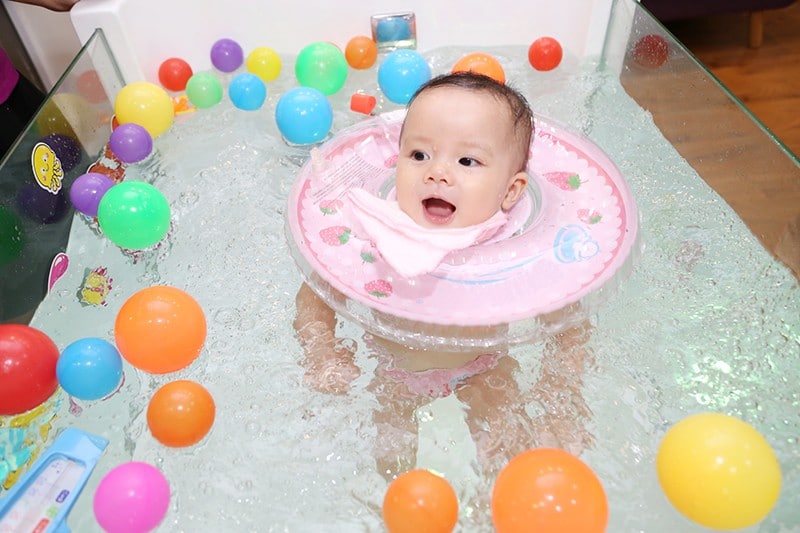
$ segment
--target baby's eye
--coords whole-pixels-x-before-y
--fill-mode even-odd
[[[460,165],[469,167],[473,166],[477,166],[481,164],[480,163],[479,161],[473,158],[469,157],[463,157],[458,160]]]
[[[428,159],[428,155],[423,152],[419,151],[413,151],[411,154],[411,158],[416,161],[423,161]]]

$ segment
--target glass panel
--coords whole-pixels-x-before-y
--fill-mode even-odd
[[[0,323],[12,322],[27,323],[48,289],[52,265],[57,270],[65,267],[59,253],[65,251],[73,216],[73,209],[68,196],[71,183],[94,162],[108,139],[113,108],[109,95],[114,95],[123,84],[102,32],[97,32],[85,45],[53,89],[35,117],[0,164]]]
[[[660,24],[637,5],[632,32],[613,27],[608,36],[608,55],[625,53],[620,79],[623,87],[643,108],[652,113],[654,121],[666,138],[707,183],[726,200],[768,250],[774,253],[789,226],[800,215],[800,161],[781,142],[682,45]],[[631,10],[631,3],[617,2],[615,10]],[[800,265],[793,264],[796,274],[800,275]],[[795,249],[800,245],[795,234]]]

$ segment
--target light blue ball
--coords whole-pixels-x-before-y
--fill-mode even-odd
[[[376,40],[379,42],[390,42],[411,39],[411,29],[407,20],[401,17],[390,17],[379,20],[376,27]]]
[[[109,395],[117,389],[122,378],[122,358],[114,345],[103,339],[90,337],[75,341],[63,350],[57,362],[56,369],[57,378],[62,388],[73,397],[83,400],[97,400]]]
[[[328,134],[333,124],[333,113],[332,108],[326,96],[318,90],[311,87],[298,87],[288,91],[282,95],[277,104],[275,115],[278,128],[285,139],[290,143],[300,145],[312,144],[322,141]]]
[[[233,104],[238,108],[244,110],[251,111],[259,109],[263,104],[267,95],[267,88],[263,81],[256,75],[249,73],[239,73],[231,81],[228,89],[230,98]]]
[[[406,105],[420,86],[431,79],[431,70],[424,57],[418,51],[407,49],[399,49],[387,55],[381,63],[378,72],[378,82],[381,90],[391,102]]]

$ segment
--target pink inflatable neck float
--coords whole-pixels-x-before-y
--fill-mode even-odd
[[[372,242],[353,232],[354,221],[348,215],[349,191],[359,187],[381,198],[393,199],[394,167],[404,110],[377,116],[342,131],[316,150],[302,169],[289,196],[287,232],[292,253],[307,283],[336,311],[362,325],[369,332],[416,348],[490,349],[529,341],[578,323],[597,310],[629,272],[638,247],[638,214],[630,189],[615,164],[592,142],[550,121],[537,118],[531,146],[528,193],[508,213],[506,224],[491,238],[475,245],[448,253],[430,272],[406,278],[392,268]]]

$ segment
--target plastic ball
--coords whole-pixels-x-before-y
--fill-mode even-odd
[[[535,40],[530,46],[528,52],[528,56],[529,62],[533,68],[539,71],[549,71],[555,69],[561,62],[563,55],[563,50],[561,44],[555,39],[551,37],[542,37]]]
[[[61,167],[64,172],[69,172],[79,164],[82,158],[82,150],[80,145],[74,137],[66,134],[53,133],[41,138],[39,142],[46,144],[52,149],[60,161]]]
[[[205,388],[196,382],[185,380],[180,380],[165,384],[155,392],[149,403],[147,411],[147,423],[153,437],[164,445],[171,447],[184,447],[194,445],[205,437],[212,427],[215,417],[215,404],[212,396]]]
[[[22,223],[16,215],[0,205],[0,266],[4,266],[19,257],[25,245],[25,235]]]
[[[481,74],[492,78],[500,83],[505,83],[506,78],[504,70],[502,66],[498,60],[489,54],[478,52],[465,55],[456,62],[452,69],[452,73],[461,72],[473,72],[477,74]]]
[[[366,36],[356,36],[348,41],[345,50],[345,57],[347,62],[352,68],[361,70],[369,68],[373,66],[377,58],[378,53],[377,46],[374,40]]]
[[[246,62],[246,69],[250,72],[258,76],[265,83],[275,80],[279,76],[282,66],[282,62],[278,53],[270,47],[258,47],[252,51],[247,57]]]
[[[146,129],[138,124],[129,121],[129,123],[121,124],[113,130],[110,137],[109,146],[113,154],[123,163],[136,163],[143,160],[151,154],[153,147],[153,142],[152,138]]]
[[[133,122],[144,127],[153,138],[157,137],[168,130],[172,125],[174,117],[174,107],[172,101],[166,91],[157,85],[147,82],[134,82],[123,87],[116,97],[114,109],[116,118],[119,124]]]
[[[161,192],[151,184],[135,181],[124,181],[115,185],[105,193],[99,203],[97,217],[101,230],[112,242],[125,249],[138,250],[148,248],[156,244],[165,237],[170,227],[171,212],[169,204]]]
[[[406,49],[399,49],[388,54],[381,63],[378,73],[378,81],[380,88],[386,97],[391,101],[398,104],[407,104],[420,86],[431,79],[431,70],[424,57],[417,51]]]
[[[324,139],[328,134],[333,123],[333,113],[331,105],[325,95],[316,89],[309,87],[298,87],[288,91],[282,95],[277,104],[275,113],[277,125],[284,138],[290,143],[300,145],[316,143]]]
[[[201,72],[193,75],[188,81],[186,87],[186,93],[187,97],[192,104],[200,109],[209,108],[217,104],[222,100],[223,90],[221,81],[212,73],[205,72]]]
[[[608,519],[608,506],[605,492],[599,480],[591,469],[577,457],[561,449],[539,448],[526,451],[515,457],[505,466],[496,479],[492,495],[491,505],[493,522],[498,533],[519,533],[533,531],[544,533],[558,533],[566,531],[579,531],[585,533],[605,531]]]
[[[761,434],[750,425],[736,418],[718,413],[704,413],[688,417],[674,425],[665,435],[660,445],[656,459],[659,482],[668,499],[685,516],[706,527],[727,530],[746,528],[762,520],[774,506],[779,496],[781,484],[780,467],[773,450]]]
[[[644,36],[635,43],[633,51],[633,59],[640,66],[653,69],[661,67],[667,60],[669,56],[670,50],[668,41],[663,36],[652,34]]]
[[[316,42],[303,48],[296,59],[295,70],[296,77],[301,86],[314,88],[326,95],[331,95],[339,91],[343,86],[346,80],[348,71],[348,65],[344,55],[338,47],[328,42]]]
[[[378,42],[391,42],[411,39],[411,28],[408,21],[402,17],[396,16],[394,17],[389,17],[378,20],[375,30],[376,38]]]
[[[107,396],[116,390],[122,378],[122,359],[115,346],[104,339],[96,338],[84,338],[76,341],[67,346],[62,352],[58,360],[56,368],[57,377],[61,386],[68,394],[82,400],[96,400]]]
[[[389,533],[450,533],[454,528],[458,519],[458,502],[456,494],[449,482],[443,477],[422,468],[406,472],[397,477],[390,485],[385,495],[383,503],[383,517]]]
[[[243,51],[241,46],[235,41],[231,39],[226,38],[216,41],[212,46],[210,54],[211,61],[214,67],[223,72],[229,73],[234,71],[240,67],[243,63]]]
[[[116,344],[122,356],[135,367],[154,374],[163,374],[176,371],[189,366],[199,355],[205,342],[207,330],[205,315],[202,308],[194,298],[180,289],[168,286],[153,286],[141,290],[129,297],[120,309],[116,318],[114,332]]]
[[[25,325],[15,324],[0,325],[0,416],[20,414],[37,407],[53,395],[57,388],[56,366],[59,354],[58,349],[53,341],[42,331]]]
[[[53,224],[63,219],[69,212],[69,202],[67,198],[66,191],[62,189],[54,195],[37,184],[27,183],[20,188],[17,197],[17,204],[20,210],[30,219],[38,223],[45,224]]]
[[[108,101],[108,97],[104,87],[96,70],[91,69],[83,72],[77,77],[76,86],[78,93],[88,102],[94,104],[102,103]]]
[[[128,462],[116,466],[103,477],[98,485],[93,498],[93,509],[96,520],[105,531],[112,533],[146,532],[155,529],[162,521],[168,511],[170,499],[170,486],[164,475],[152,465],[141,462]]]
[[[99,173],[91,172],[80,175],[73,183],[70,188],[70,199],[76,210],[92,218],[96,217],[99,204],[103,196],[115,183],[112,179],[105,175]]]
[[[90,138],[95,134],[98,122],[100,119],[98,110],[89,103],[85,98],[78,94],[62,92],[54,95],[46,101],[37,115],[35,122],[37,130],[41,135],[58,134],[66,135],[74,139],[80,134]]]
[[[230,98],[235,107],[244,110],[250,111],[259,109],[263,104],[267,95],[267,89],[265,84],[257,75],[249,73],[239,73],[231,81],[228,89]]]
[[[173,57],[163,61],[159,67],[158,76],[160,83],[167,89],[171,91],[183,91],[189,79],[193,74],[193,70],[188,62],[180,58]]]

